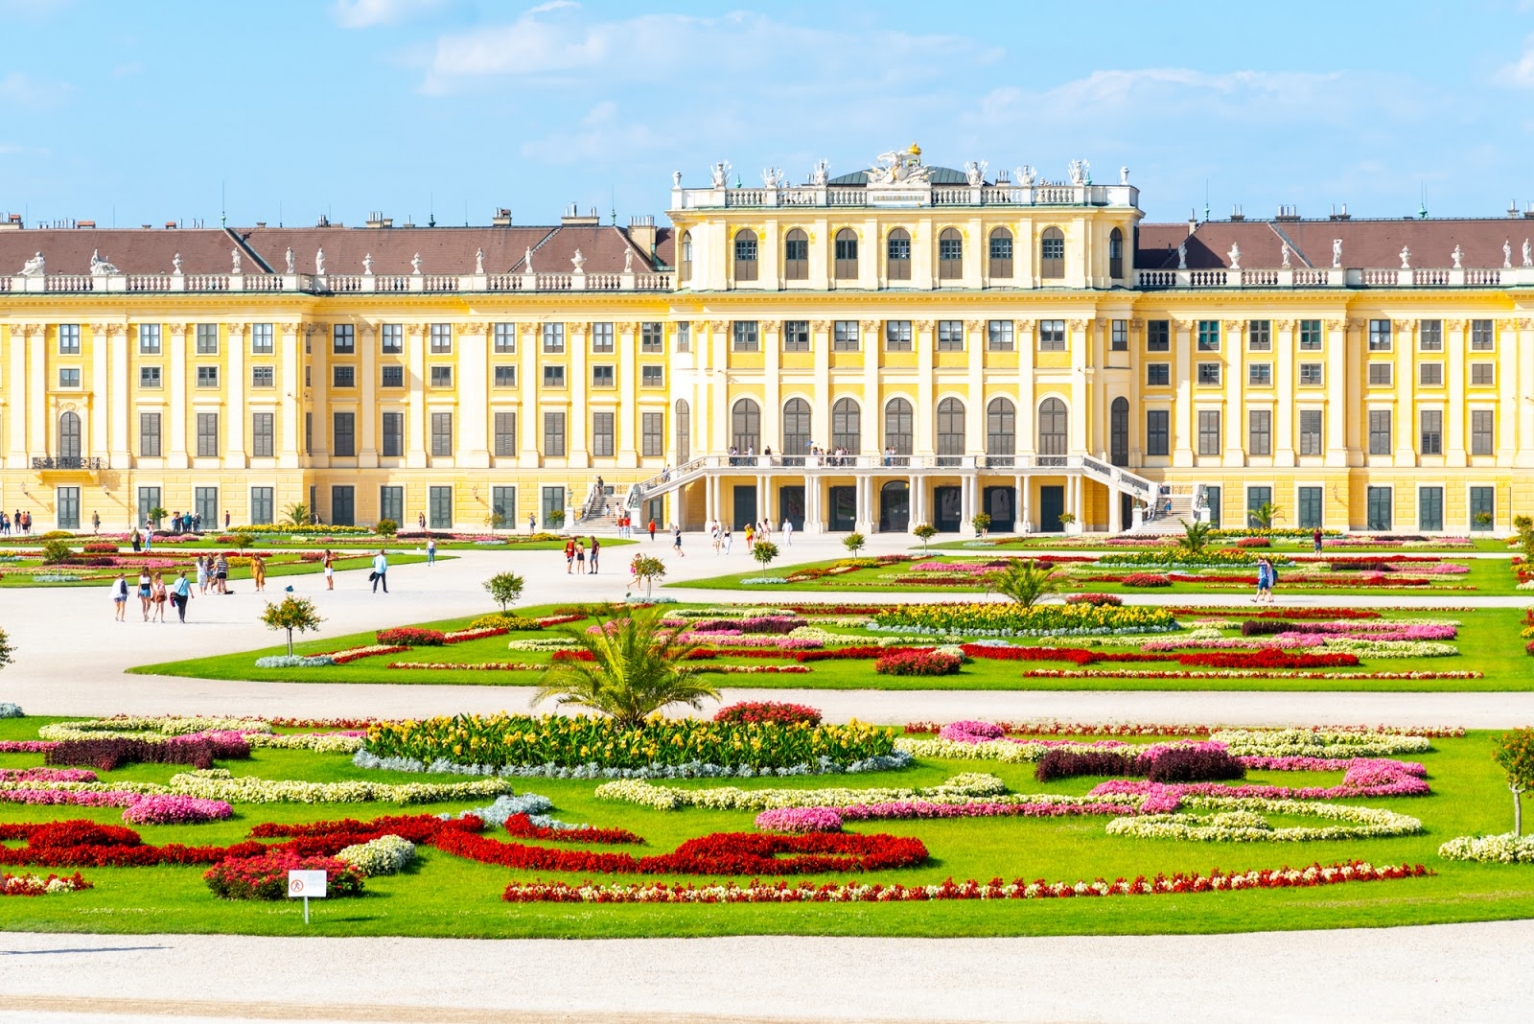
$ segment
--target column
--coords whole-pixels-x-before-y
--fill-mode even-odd
[[[1020,532],[1024,523],[1026,525],[1031,532],[1031,515],[1030,500],[1031,482],[1029,477],[1025,475],[1018,477]]]
[[[360,346],[359,383],[361,402],[358,418],[359,445],[358,452],[358,468],[375,468],[379,466],[379,455],[377,435],[380,414],[377,406],[378,372],[376,364],[377,351],[376,328],[372,323],[364,322],[358,325],[358,342]]]
[[[908,528],[913,529],[925,522],[920,479],[915,473],[908,474]]]
[[[873,481],[870,476],[855,476],[857,501],[856,529],[866,535],[874,533],[873,500]]]
[[[1087,425],[1091,412],[1088,394],[1088,371],[1078,365],[1071,373],[1071,396],[1068,422],[1069,438],[1069,452],[1072,456],[1085,454],[1087,450]],[[1072,352],[1082,352],[1085,357],[1089,339],[1086,333],[1089,325],[1086,320],[1073,320],[1068,322],[1068,344]]]
[[[935,328],[935,320],[913,320],[914,344],[917,355],[917,387],[913,402],[914,422],[913,453],[916,458],[932,456],[935,452],[935,426],[934,349],[933,332]],[[917,270],[913,264],[913,279]]]
[[[424,325],[419,323],[406,324],[406,370],[408,393],[407,397],[405,463],[408,468],[423,468],[427,467],[425,387],[425,358]]]
[[[1190,321],[1178,319],[1171,321],[1175,335],[1173,373],[1174,377],[1175,406],[1173,419],[1174,429],[1172,467],[1190,467],[1194,465],[1193,442],[1192,356],[1190,334],[1192,325]]]
[[[986,414],[983,359],[986,325],[984,321],[971,319],[964,322],[968,377],[967,383],[966,450],[969,454],[982,454],[986,452]]]
[[[961,532],[970,528],[970,522],[975,514],[975,507],[973,495],[974,474],[971,472],[962,474],[960,478],[961,488]]]
[[[114,391],[110,386],[108,362],[109,348],[104,331],[98,333],[93,326],[90,347],[92,359],[92,386],[89,398],[90,420],[90,443],[84,454],[97,458],[108,456],[110,415],[116,406],[129,400],[128,391]],[[86,517],[82,508],[82,523]]]
[[[635,321],[624,321],[615,324],[619,354],[617,373],[620,396],[615,418],[617,466],[624,468],[637,468],[639,464],[638,447],[638,404],[637,391],[639,371],[636,362],[637,337],[640,325]]]
[[[755,478],[755,517],[758,522],[765,518],[766,508],[766,477],[759,473]]]
[[[879,374],[882,351],[880,330],[881,322],[876,320],[861,321],[860,335],[863,348],[864,372],[862,404],[862,428],[860,438],[862,453],[882,453],[884,446],[881,432],[882,416],[882,405],[879,387]]]
[[[1359,414],[1355,406],[1349,406],[1346,373],[1347,322],[1342,320],[1326,320],[1325,325],[1325,390],[1326,394],[1325,427],[1327,436],[1325,466],[1330,467],[1348,466],[1347,425],[1349,419]]]
[[[1465,440],[1465,426],[1469,411],[1466,403],[1465,338],[1467,322],[1463,318],[1444,321],[1447,334],[1447,397],[1445,415],[1445,467],[1460,468],[1467,466],[1467,456]]]
[[[225,391],[226,398],[225,453],[224,465],[228,468],[244,469],[248,463],[245,425],[247,415],[245,365],[245,339],[248,328],[245,323],[235,322],[227,325],[227,377]],[[231,504],[225,498],[223,504]]]
[[[488,323],[468,323],[457,326],[458,370],[456,433],[456,466],[468,468],[488,468],[490,464],[488,425],[489,412],[488,393]]]
[[[1283,319],[1273,323],[1277,333],[1273,349],[1276,403],[1274,431],[1274,466],[1279,467],[1291,467],[1295,465],[1294,431],[1295,367],[1297,356],[1294,339],[1295,320]]]
[[[1123,532],[1122,513],[1122,501],[1120,492],[1114,488],[1108,488],[1108,528],[1110,533],[1117,534]]]
[[[330,455],[331,410],[328,395],[330,388],[330,372],[331,329],[328,323],[310,323],[305,325],[307,364],[311,368],[310,406],[312,413],[312,435],[309,442],[309,467],[328,467]],[[424,380],[424,371],[420,376]]]
[[[1243,321],[1227,320],[1223,325],[1222,353],[1225,390],[1224,439],[1223,465],[1228,468],[1245,466],[1246,462],[1244,431],[1247,418],[1244,403],[1244,361],[1242,357],[1244,346]]]
[[[188,467],[187,432],[187,408],[185,332],[187,326],[183,323],[169,324],[169,338],[170,356],[167,370],[170,397],[168,406],[170,442],[165,465],[172,469],[184,469]]]
[[[1032,465],[1035,454],[1035,428],[1036,400],[1033,377],[1033,362],[1036,345],[1034,334],[1035,320],[1017,320],[1014,325],[1019,365],[1017,383],[1016,449],[1020,465]]]
[[[98,344],[110,345],[110,386],[119,398],[112,403],[110,433],[111,466],[116,469],[127,469],[131,464],[132,445],[130,427],[130,363],[125,324],[112,324],[104,327],[102,332],[97,333]]]
[[[301,325],[292,323],[276,325],[282,334],[279,352],[280,362],[281,426],[279,454],[279,467],[286,469],[296,469],[301,465],[300,454],[302,449],[301,416],[304,405],[304,389],[301,382],[301,345],[299,339]],[[307,503],[306,493],[300,500]]]
[[[1393,341],[1395,348],[1394,386],[1396,405],[1394,448],[1394,462],[1397,467],[1408,468],[1415,467],[1417,463],[1416,443],[1415,378],[1413,356],[1415,346],[1412,332],[1415,320],[1395,320]]]

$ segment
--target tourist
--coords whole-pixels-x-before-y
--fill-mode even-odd
[[[424,531],[426,526],[426,520],[423,512],[418,514],[418,529],[419,529]]]
[[[229,569],[227,556],[222,552],[217,555],[214,566],[215,590],[221,594],[228,594],[227,584]]]
[[[227,509],[224,514],[224,527],[225,531],[229,530],[231,522],[231,514]]]
[[[536,518],[534,513],[530,512],[528,522],[528,529],[529,533],[536,532]]]
[[[143,549],[147,553],[152,550],[154,536],[154,529],[149,529],[145,531]]]
[[[1316,527],[1312,535],[1313,545],[1313,553],[1317,555],[1322,554],[1323,546],[1323,533],[1321,527]]]
[[[191,516],[191,531],[195,534],[200,534],[201,530],[201,514],[194,512]]]
[[[132,532],[130,540],[133,552],[138,554],[142,549],[142,538],[137,527],[135,527]]]
[[[126,605],[128,597],[128,585],[124,574],[119,572],[112,586],[112,590],[115,613],[114,621],[124,622]]]
[[[713,547],[717,556],[721,553],[723,538],[721,523],[716,519],[713,524],[710,531],[712,540]]]
[[[598,574],[598,564],[600,548],[600,543],[598,539],[595,535],[591,535],[590,540],[589,574]]]
[[[567,575],[573,573],[575,554],[575,542],[574,538],[568,538],[565,547],[565,554],[567,561]]]
[[[1278,574],[1275,566],[1269,558],[1265,557],[1261,560],[1267,567],[1267,579],[1266,602],[1270,604],[1274,603],[1276,586],[1278,579]]]
[[[333,591],[334,587],[334,570],[335,556],[332,550],[327,548],[322,555],[322,562],[327,591]]]
[[[152,584],[151,577],[147,568],[141,568],[138,580],[138,595],[140,599],[143,621],[148,623],[151,604]]]
[[[731,550],[733,538],[731,528],[726,526],[723,531],[724,554],[729,555]]]
[[[251,560],[251,574],[253,582],[253,587],[256,592],[264,591],[266,579],[266,566],[264,560],[260,554],[253,554]]]
[[[426,548],[426,564],[430,566],[434,565],[436,557],[436,539],[433,537],[428,537]]]
[[[577,574],[586,574],[586,550],[584,542],[576,538],[575,545],[576,565],[578,570]]]
[[[745,544],[747,551],[750,551],[754,543],[755,531],[753,524],[747,524],[745,531]]]
[[[93,534],[99,535],[100,531],[100,526],[101,520],[98,512],[93,511],[92,516],[92,522]]]
[[[648,530],[650,538],[652,542],[655,540],[656,530],[656,523],[653,517],[648,520]]]
[[[1253,598],[1253,603],[1261,603],[1271,596],[1272,567],[1266,556],[1258,559],[1257,568],[1256,593]]]
[[[191,587],[183,570],[172,585],[170,589],[170,599],[178,612],[179,621],[184,624],[187,606],[191,597]]]
[[[167,597],[167,591],[161,573],[154,573],[151,585],[151,614],[150,621],[165,622],[165,605]]]
[[[377,593],[380,584],[382,585],[384,594],[388,593],[386,577],[388,569],[388,562],[385,550],[381,549],[373,559],[372,564],[373,568],[370,577],[373,593]]]
[[[196,559],[196,569],[197,581],[200,593],[205,596],[207,591],[211,569],[209,563],[210,559],[199,556]]]
[[[785,546],[791,546],[791,539],[794,528],[791,520],[786,515],[782,522],[781,532]]]
[[[673,549],[679,557],[686,557],[682,549],[682,531],[679,524],[673,524]]]

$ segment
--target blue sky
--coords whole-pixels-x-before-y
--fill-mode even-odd
[[[494,207],[510,206],[518,223],[551,223],[568,203],[629,215],[664,211],[672,169],[701,185],[710,162],[728,158],[748,185],[774,165],[799,182],[822,156],[837,174],[868,165],[877,153],[919,140],[929,161],[953,166],[983,158],[993,171],[1026,163],[1059,178],[1071,158],[1088,158],[1099,181],[1129,165],[1150,219],[1173,220],[1208,201],[1216,218],[1240,202],[1248,216],[1271,216],[1281,202],[1316,216],[1345,201],[1356,217],[1414,213],[1422,190],[1433,215],[1500,216],[1511,199],[1534,203],[1534,2],[1379,3],[1193,4],[982,4],[781,2],[754,6],[557,1],[536,5],[469,0],[354,0],[116,3],[87,0],[0,0],[0,211],[25,212],[29,222],[74,217],[121,226],[218,217],[223,186],[230,223],[313,223],[320,214],[351,224],[375,208],[402,220],[486,223]]]

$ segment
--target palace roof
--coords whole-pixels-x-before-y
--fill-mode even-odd
[[[1187,223],[1141,223],[1135,265],[1139,269],[1177,269],[1179,244],[1186,244],[1186,267],[1191,270],[1229,268],[1231,246],[1238,246],[1241,269],[1280,269],[1283,245],[1289,243],[1293,268],[1333,266],[1333,240],[1341,239],[1341,266],[1352,268],[1396,268],[1401,266],[1401,249],[1409,247],[1411,267],[1451,268],[1456,247],[1462,249],[1461,263],[1466,268],[1503,268],[1505,242],[1511,247],[1511,264],[1521,266],[1524,240],[1534,238],[1534,223],[1521,218],[1505,218],[1209,221],[1198,224],[1190,235]]]

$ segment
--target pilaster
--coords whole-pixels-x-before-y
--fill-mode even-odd
[[[1194,466],[1193,432],[1192,357],[1190,332],[1193,326],[1190,321],[1178,319],[1173,321],[1175,359],[1173,368],[1175,399],[1173,452],[1172,465],[1181,468]]]
[[[1292,467],[1296,465],[1294,426],[1295,366],[1298,354],[1294,342],[1295,319],[1281,319],[1273,323],[1276,334],[1274,341],[1274,382],[1278,399],[1275,412],[1274,447],[1274,466],[1279,467]]]
[[[488,372],[488,325],[482,322],[457,324],[455,344],[458,351],[457,370],[456,461],[455,466],[467,468],[488,468],[490,464],[488,441]]]
[[[1247,418],[1244,400],[1244,322],[1237,320],[1226,320],[1222,326],[1222,352],[1225,398],[1223,468],[1237,468],[1246,466],[1246,448],[1244,436]]]
[[[184,469],[189,466],[188,445],[188,419],[186,341],[186,323],[171,323],[169,327],[169,361],[166,373],[169,396],[169,428],[170,442],[165,464],[168,469]]]
[[[1415,397],[1416,381],[1414,358],[1416,341],[1413,335],[1415,320],[1395,320],[1393,331],[1393,343],[1396,347],[1393,384],[1396,400],[1394,465],[1398,468],[1414,468],[1417,464],[1417,422]]]
[[[1445,466],[1451,468],[1467,467],[1467,456],[1465,440],[1465,427],[1469,412],[1466,399],[1465,353],[1467,320],[1462,319],[1449,319],[1444,321],[1448,359],[1446,387]]]
[[[623,321],[615,325],[619,355],[617,372],[620,402],[615,419],[617,465],[621,468],[636,468],[639,464],[638,422],[638,397],[637,338],[640,328],[637,321]]]
[[[406,369],[407,399],[405,462],[406,468],[425,468],[428,464],[426,442],[425,369],[425,329],[422,323],[410,323],[405,328],[407,365]]]
[[[932,319],[913,320],[914,344],[917,355],[917,390],[913,401],[914,421],[913,453],[919,457],[931,457],[935,452],[935,434],[934,335],[936,324]],[[915,240],[913,236],[913,275],[917,272],[914,264]]]

